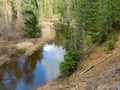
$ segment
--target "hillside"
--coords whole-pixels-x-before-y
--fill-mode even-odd
[[[61,78],[47,84],[43,86],[38,88],[37,90],[118,90],[119,87],[120,89],[120,46],[119,48],[120,41],[120,37],[118,41],[116,44],[117,44],[115,49],[111,52],[113,53],[107,54],[104,51],[104,50],[103,46],[96,46],[91,54],[88,58],[88,59],[83,62],[82,61],[82,65],[80,64],[74,74],[66,78]]]

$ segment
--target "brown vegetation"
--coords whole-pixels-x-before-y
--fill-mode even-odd
[[[26,38],[23,33],[16,32],[10,33],[12,34],[4,35],[0,36],[0,65],[4,63],[9,61],[14,60],[18,57],[19,53],[21,53],[25,55],[26,56],[30,56],[32,54],[42,46],[42,45],[51,40],[55,37],[55,33],[54,29],[53,22],[48,22],[43,20],[43,21],[40,22],[39,25],[41,27],[42,37],[40,38],[33,38],[35,39]]]
[[[77,71],[72,75],[66,78],[60,78],[41,87],[37,88],[37,90],[117,90],[120,84],[120,52],[119,54],[120,50],[119,43],[120,45],[120,38],[119,41],[117,43],[116,49],[114,49],[112,53],[108,54],[105,53],[104,48],[103,46],[96,46],[92,53],[91,54],[86,60],[82,62],[82,65],[80,64],[78,67]],[[82,68],[80,67],[82,66]]]

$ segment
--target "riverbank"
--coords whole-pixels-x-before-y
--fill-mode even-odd
[[[106,54],[104,50],[104,46],[95,46],[95,47],[89,57],[81,63],[79,65],[77,69],[71,76],[63,78],[59,78],[52,82],[50,82],[46,84],[41,87],[36,88],[35,90],[118,90],[118,89],[120,86],[120,52],[120,36],[119,39],[116,44],[116,48],[111,52],[112,53]]]
[[[27,57],[31,55],[37,50],[41,48],[45,43],[54,39],[55,38],[55,34],[54,23],[58,21],[56,20],[50,20],[44,19],[40,21],[39,26],[41,29],[41,37],[39,38],[27,38],[24,36],[19,37],[19,36],[16,35],[14,35],[18,33],[16,33],[9,37],[5,38],[7,37],[1,36],[0,39],[0,65],[5,64],[3,63],[9,62],[13,60],[16,60],[18,58],[19,54],[22,54]],[[16,36],[20,38],[15,38],[15,36]]]

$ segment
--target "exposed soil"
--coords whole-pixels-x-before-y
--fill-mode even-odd
[[[64,78],[60,78],[41,87],[37,88],[37,90],[120,90],[117,88],[120,88],[120,45],[120,37],[119,39],[116,47],[110,54],[106,54],[103,46],[96,46],[91,54],[88,58],[88,59],[82,62],[83,63],[79,65],[77,70],[71,76]],[[82,74],[81,73],[85,71],[85,70],[89,70]],[[100,63],[98,65],[98,62],[102,62]],[[91,67],[92,66],[94,67]]]

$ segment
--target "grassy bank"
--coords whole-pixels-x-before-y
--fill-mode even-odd
[[[19,33],[14,33],[13,35],[9,36],[0,36],[0,65],[5,64],[3,63],[9,62],[13,60],[16,60],[17,59],[19,54],[22,54],[27,57],[31,55],[36,51],[42,47],[43,45],[49,41],[53,40],[53,39],[55,36],[54,24],[53,23],[55,22],[51,22],[43,20],[39,25],[41,27],[41,31],[42,35],[40,38],[28,38],[24,36]],[[16,36],[17,34],[17,38]]]

